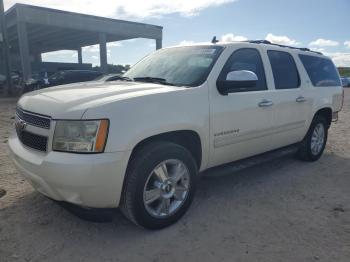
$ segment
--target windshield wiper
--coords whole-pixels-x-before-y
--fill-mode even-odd
[[[136,77],[135,76],[134,81],[146,82],[155,83],[164,84],[162,85],[178,86],[172,83],[167,82],[167,80],[163,78],[151,77],[145,76],[147,77]]]
[[[127,81],[132,81],[134,80],[128,77],[123,76],[119,76],[114,80]]]

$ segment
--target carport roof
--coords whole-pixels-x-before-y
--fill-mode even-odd
[[[70,12],[47,8],[21,4],[16,4],[6,11],[6,18],[8,37],[12,50],[18,51],[18,42],[19,36],[17,27],[19,23],[24,23],[27,31],[28,40],[30,53],[41,53],[66,49],[73,50],[85,46],[93,45],[99,43],[99,35],[104,32],[108,42],[137,38],[144,38],[162,40],[162,27],[143,23],[132,22]]]

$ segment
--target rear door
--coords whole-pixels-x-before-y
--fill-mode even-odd
[[[265,55],[266,55],[269,62],[270,68],[269,72],[273,80],[274,90],[271,95],[274,105],[274,115],[273,119],[274,135],[273,140],[278,147],[281,147],[301,141],[305,134],[305,129],[309,115],[307,115],[311,112],[312,102],[307,95],[306,89],[308,85],[304,79],[302,79],[296,63],[297,59],[292,53],[278,49],[267,48]]]

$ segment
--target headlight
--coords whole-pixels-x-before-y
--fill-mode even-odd
[[[99,153],[103,152],[106,142],[108,133],[109,121],[105,120],[69,121],[70,120],[65,121],[59,120],[61,121],[57,121],[53,141],[53,150],[56,151],[72,152],[81,153]]]

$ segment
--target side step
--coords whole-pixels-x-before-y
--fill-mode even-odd
[[[290,146],[284,147],[283,148],[271,151],[255,156],[233,162],[216,167],[211,168],[201,173],[201,176],[212,177],[218,177],[227,175],[231,173],[236,172],[255,166],[275,160],[286,156],[290,156],[296,153],[298,149],[298,143]]]

